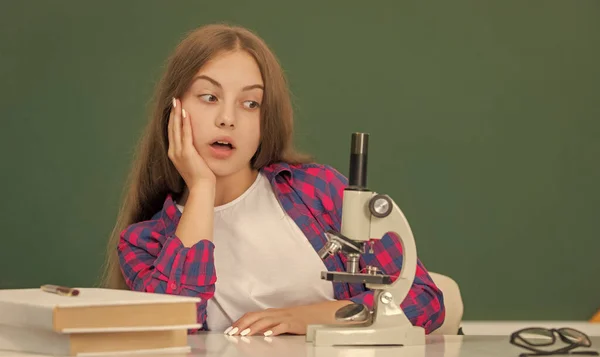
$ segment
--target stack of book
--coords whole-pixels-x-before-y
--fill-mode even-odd
[[[190,349],[187,339],[189,329],[198,329],[201,325],[197,323],[197,305],[199,298],[163,294],[96,288],[71,289],[64,293],[42,289],[10,289],[0,290],[0,350],[59,356],[81,356],[147,353],[152,354],[189,353]]]

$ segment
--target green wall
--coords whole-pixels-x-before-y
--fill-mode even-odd
[[[465,303],[465,319],[588,319],[600,305],[600,242],[598,235],[600,123],[600,1],[559,1],[433,2],[415,1],[329,2],[266,2],[138,1],[121,2],[43,1],[4,2],[0,15],[0,91],[3,206],[0,258],[0,288],[29,287],[44,284],[87,285],[96,284],[107,238],[114,223],[123,183],[136,141],[145,122],[149,98],[167,55],[187,31],[208,22],[223,21],[244,25],[258,32],[278,54],[290,80],[297,112],[297,141],[300,148],[347,173],[351,131],[370,132],[369,187],[391,195],[405,212],[414,230],[420,256],[429,270],[447,274],[459,282]]]

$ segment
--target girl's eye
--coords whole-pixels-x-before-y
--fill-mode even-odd
[[[258,108],[260,106],[258,102],[254,101],[245,101],[243,104],[245,108],[252,109]]]
[[[199,97],[203,100],[209,102],[215,102],[217,100],[216,96],[210,94],[206,94],[204,95],[200,95]]]

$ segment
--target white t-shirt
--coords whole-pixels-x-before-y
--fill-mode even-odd
[[[298,226],[287,214],[278,201],[268,180],[260,173],[256,180],[240,197],[224,205],[214,207],[214,232],[213,241],[215,245],[214,255],[217,278],[214,297],[207,302],[207,327],[212,331],[224,330],[247,312],[259,311],[269,308],[282,308],[334,299],[332,282],[320,279],[321,271],[327,270],[323,262]],[[183,206],[176,205],[182,213]]]

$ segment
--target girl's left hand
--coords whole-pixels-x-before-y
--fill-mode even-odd
[[[232,325],[231,329],[227,333],[231,335],[249,336],[258,334],[268,336],[273,336],[285,333],[298,334],[305,334],[307,329],[307,323],[294,309],[285,308],[283,309],[268,309],[263,311],[247,313]]]
[[[261,311],[247,313],[238,320],[229,328],[224,332],[230,335],[235,335],[248,336],[255,335],[276,336],[284,333],[302,335],[306,334],[308,324],[340,324],[340,322],[335,320],[335,312],[340,308],[352,302],[350,301],[340,300],[342,301],[331,301],[315,304],[288,308],[268,309]]]

